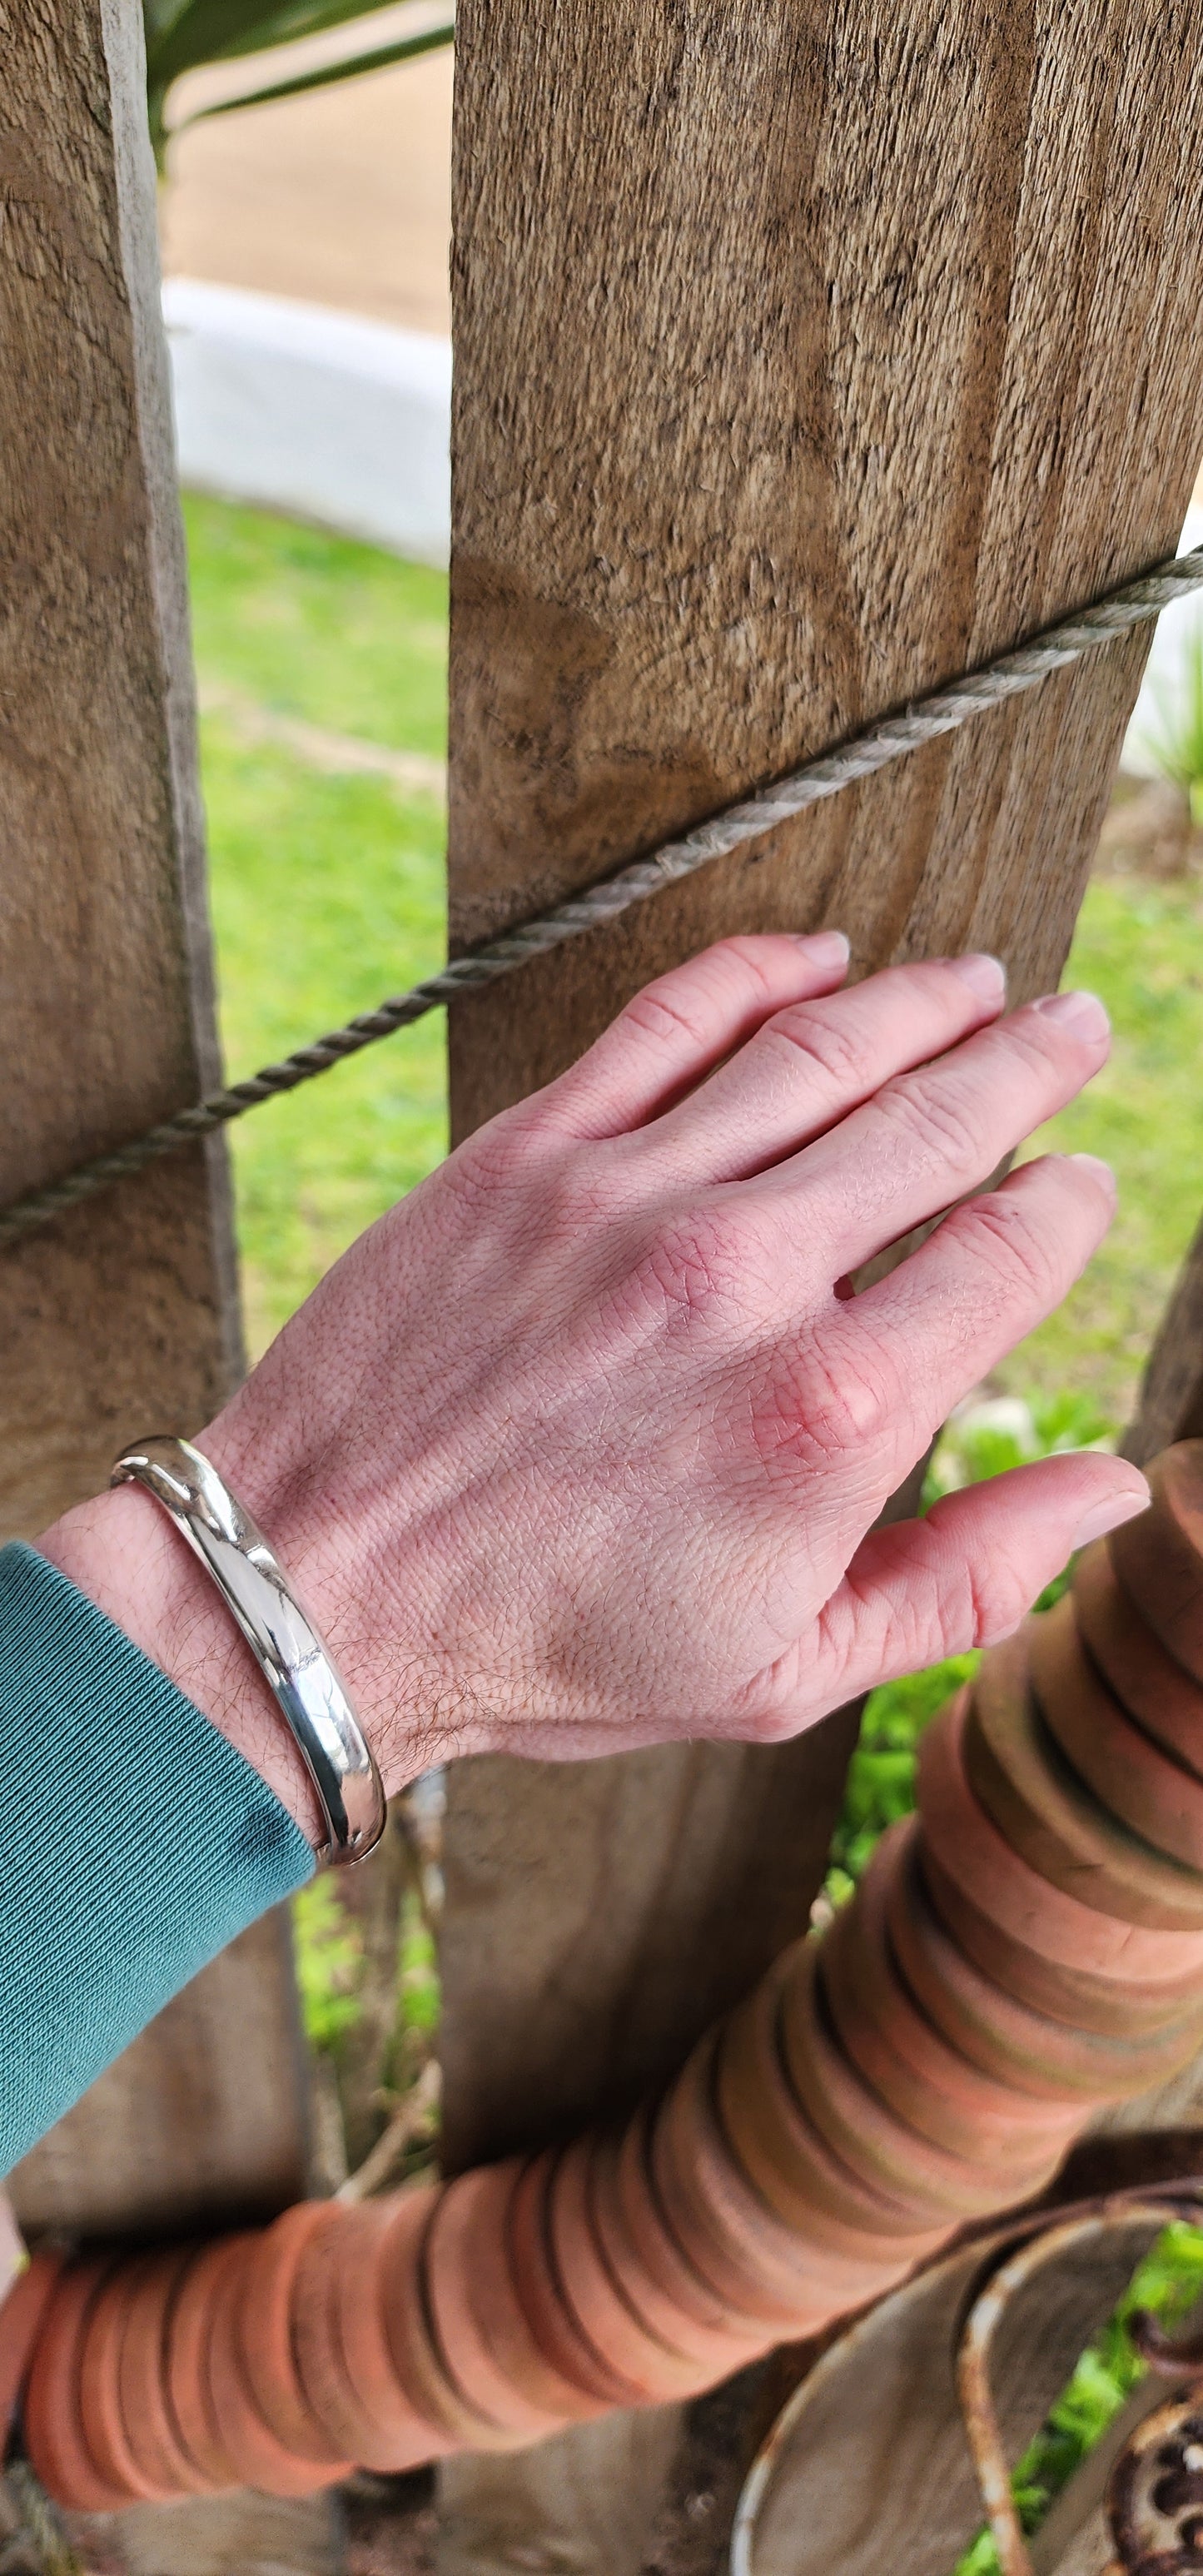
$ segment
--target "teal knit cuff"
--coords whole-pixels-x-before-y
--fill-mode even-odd
[[[0,1549],[0,1790],[4,1819],[0,1912],[0,2174],[7,2172],[171,1997],[258,1915],[297,1889],[312,1872],[315,1858],[303,1835],[264,1781],[209,1721],[94,1604],[33,1549],[15,1543]]]

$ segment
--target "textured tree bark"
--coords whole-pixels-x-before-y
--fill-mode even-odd
[[[455,330],[450,899],[455,945],[528,914],[1173,550],[1201,441],[1203,176],[1188,115],[1203,52],[1203,7],[1146,0],[846,0],[618,0],[600,15],[581,0],[463,0],[458,20],[453,275]],[[821,1868],[850,1736],[836,1719],[784,1752],[688,1745],[577,1769],[474,1763],[451,1778],[444,1958],[447,2146],[454,2163],[550,2132],[663,2071],[807,1912]],[[694,878],[453,1012],[450,1061],[457,1134],[560,1069],[646,977],[726,930],[837,922],[852,935],[855,969],[974,943],[1003,954],[1018,998],[1058,978],[1145,650],[1139,635]]]
[[[2,952],[0,1198],[13,1197],[189,1101],[218,1074],[181,530],[176,503],[138,0],[0,0],[0,340],[0,812]],[[178,1155],[0,1254],[0,1529],[26,1535],[102,1483],[117,1445],[150,1428],[196,1429],[220,1401],[239,1368],[239,1328],[224,1154],[219,1144]],[[22,2170],[24,2204],[48,2225],[186,2225],[188,2213],[278,2204],[303,2184],[306,2158],[301,2063],[281,1926],[266,1924],[179,2001]],[[230,2065],[231,2034],[250,2011],[261,2044]],[[195,2127],[198,2084],[207,2108],[204,2136]]]

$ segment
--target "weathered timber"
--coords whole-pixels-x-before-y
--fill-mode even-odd
[[[16,2168],[6,2183],[20,2224],[30,2237],[68,2227],[79,2236],[148,2239],[272,2217],[307,2188],[307,2126],[297,2108],[305,2099],[306,2076],[288,1912],[279,1908],[253,1925],[169,2005]]]
[[[52,0],[33,10],[3,7],[4,129],[0,137],[0,321],[6,353],[0,395],[5,470],[0,497],[0,829],[4,839],[1,1187],[6,1198],[187,1101],[216,1068],[181,535],[174,491],[165,347],[158,312],[153,190],[140,123],[137,11],[115,0]],[[102,1480],[116,1441],[153,1419],[198,1424],[226,1388],[238,1364],[237,1315],[222,1156],[208,1148],[128,1185],[0,1260],[0,1323],[5,1349],[0,1513],[5,1533],[29,1531]]]
[[[0,993],[0,1196],[7,1198],[187,1102],[218,1076],[180,523],[176,498],[137,0],[0,0],[0,342]],[[148,1428],[197,1429],[220,1401],[240,1363],[225,1157],[220,1144],[187,1151],[0,1255],[0,1532],[29,1535],[103,1482],[115,1447]],[[277,1927],[265,1926],[172,2008],[31,2160],[19,2191],[28,2212],[60,2226],[170,2218],[287,2198],[304,2179],[301,2067]],[[216,2061],[246,2012],[262,2044],[218,2077]],[[202,2139],[189,2129],[201,2087],[211,2121]]]
[[[449,892],[457,945],[539,907],[1166,554],[1175,545],[1198,458],[1203,355],[1194,326],[1203,261],[1203,182],[1189,116],[1203,54],[1202,0],[1000,0],[1000,5],[769,0],[620,0],[600,15],[581,0],[463,0],[458,22],[453,277],[456,340]],[[489,1760],[451,1778],[445,1949],[447,2144],[456,2163],[610,2103],[668,2063],[807,1909],[820,1871],[849,1737],[837,1720],[782,1753],[689,1746],[569,1771]],[[647,976],[725,930],[840,922],[853,936],[855,970],[973,942],[1003,953],[1018,997],[1058,978],[1144,653],[1139,636],[791,826],[453,1013],[451,1060],[457,1134],[558,1070]]]
[[[957,2252],[882,2302],[823,2357],[796,2396],[779,2431],[777,2455],[744,2549],[754,2576],[874,2576],[887,2563],[893,2576],[931,2576],[954,2567],[985,2518],[956,2396],[954,2373],[958,2335],[977,2280],[1006,2241],[1002,2233]],[[1157,2229],[1154,2221],[1132,2219],[1051,2259],[1011,2302],[991,2356],[993,2393],[1007,2457],[1018,2459],[1090,2338],[1104,2322]]]
[[[67,2537],[80,2555],[76,2563],[110,2576],[341,2576],[346,2562],[339,2500],[328,2495],[285,2501],[248,2489],[166,2505],[140,2505],[114,2515],[71,2515],[65,2518]],[[389,2576],[411,2576],[399,2558],[389,2563]]]
[[[1123,1455],[1142,1465],[1175,1440],[1198,1437],[1203,1431],[1203,1226],[1201,1222],[1187,1252],[1158,1329],[1143,1378],[1136,1412],[1122,1443]]]

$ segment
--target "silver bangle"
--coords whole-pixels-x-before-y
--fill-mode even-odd
[[[333,1864],[364,1858],[380,1839],[386,1824],[385,1798],[378,1770],[331,1657],[296,1598],[268,1542],[204,1455],[186,1440],[153,1435],[124,1450],[112,1467],[109,1484],[140,1483],[167,1511],[186,1542],[208,1570],[267,1679],[304,1760],[326,1822],[328,1836],[317,1857]]]

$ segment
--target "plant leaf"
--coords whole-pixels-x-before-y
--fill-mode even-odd
[[[151,0],[150,10],[144,4],[148,46],[148,83],[161,89],[188,70],[324,32],[393,4],[393,0],[188,0],[184,8],[172,10],[171,0]],[[156,30],[149,23],[152,11],[160,22]]]
[[[450,20],[440,26],[391,45],[341,59],[304,74],[259,87],[196,111],[171,128],[173,135],[205,119],[292,96],[362,74],[375,71],[433,49],[449,46],[454,41],[454,22]]]

